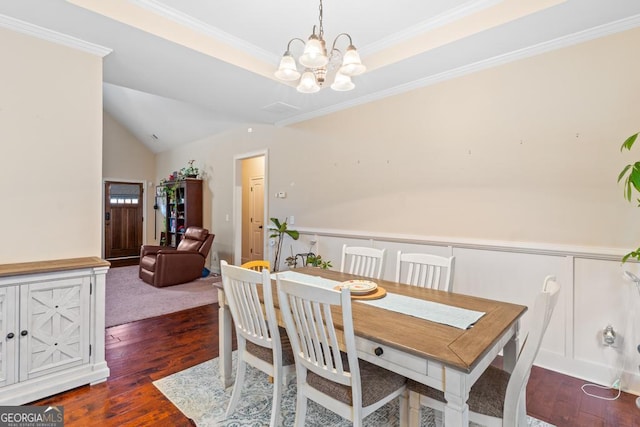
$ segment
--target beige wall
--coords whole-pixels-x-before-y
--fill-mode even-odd
[[[116,180],[142,182],[146,182],[146,210],[144,214],[146,226],[146,238],[145,243],[154,243],[154,225],[160,227],[162,223],[162,217],[160,213],[155,213],[153,208],[154,204],[155,186],[160,180],[156,180],[155,163],[155,154],[151,151],[112,117],[104,111],[103,116],[103,178],[110,180]],[[159,230],[156,234],[158,241],[160,236]],[[157,214],[157,222],[153,219]]]
[[[239,154],[269,148],[269,216],[295,215],[297,226],[435,236],[622,248],[622,252],[638,243],[640,231],[639,211],[624,200],[616,177],[624,165],[639,156],[638,152],[621,154],[618,147],[627,136],[639,130],[640,57],[633,48],[640,43],[640,28],[519,61],[285,128],[252,125],[252,134],[246,128],[202,140],[174,153],[163,153],[165,164],[192,151],[210,165],[213,198],[212,221],[220,251],[231,254],[233,224],[222,220],[232,208],[233,157]],[[274,199],[274,192],[287,191],[287,199]]]
[[[0,29],[0,51],[3,57],[0,72],[0,177],[4,189],[0,204],[0,219],[4,244],[0,248],[0,263],[7,263],[101,255],[102,99],[102,58],[11,31]]]
[[[214,233],[216,232],[212,225],[212,209],[213,199],[218,196],[213,193],[212,184],[213,167],[206,157],[201,154],[204,152],[210,152],[209,147],[201,143],[195,142],[177,150],[163,152],[156,155],[156,183],[163,179],[168,179],[169,175],[175,171],[179,171],[182,167],[187,167],[190,160],[195,160],[193,166],[198,168],[203,175],[203,227],[208,229]],[[216,233],[214,241],[214,246],[219,237]],[[158,222],[161,226],[161,217],[158,213]]]

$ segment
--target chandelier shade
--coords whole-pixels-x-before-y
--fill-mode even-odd
[[[285,81],[293,81],[299,79],[301,75],[297,68],[295,60],[288,50],[283,56],[280,62],[279,68],[274,75],[279,79]]]
[[[362,74],[366,71],[366,66],[362,64],[358,53],[356,49],[352,44],[347,49],[344,55],[342,65],[340,69],[341,73],[348,76],[356,76]]]
[[[307,71],[303,73],[299,83],[297,87],[297,90],[302,93],[314,93],[320,91],[320,86],[319,86],[314,73],[310,71]]]
[[[351,80],[351,77],[342,73],[342,72],[338,71],[335,76],[333,84],[331,86],[332,89],[338,91],[347,91],[352,90],[355,86]]]
[[[362,64],[360,57],[349,33],[341,33],[336,36],[331,46],[331,50],[327,53],[326,43],[324,39],[323,20],[323,7],[322,0],[319,0],[319,26],[313,26],[313,30],[306,42],[302,39],[298,38],[291,39],[275,73],[275,77],[282,81],[289,82],[299,81],[296,88],[301,93],[314,93],[319,91],[325,83],[328,76],[333,76],[333,82],[330,86],[333,90],[340,91],[352,90],[355,86],[350,77],[362,75],[366,70],[366,66]],[[296,61],[291,52],[291,45],[295,40],[305,44],[302,53]],[[349,44],[344,53],[335,46],[342,35],[349,39]]]
[[[299,60],[300,64],[307,68],[319,68],[328,64],[329,60],[326,54],[326,49],[324,46],[324,41],[319,40],[315,35],[311,35],[305,45],[303,54],[300,56]]]

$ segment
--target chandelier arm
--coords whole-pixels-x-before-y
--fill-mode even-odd
[[[349,46],[353,45],[352,39],[350,35],[347,33],[340,33],[335,37],[333,42],[331,51],[336,50],[340,51],[336,48],[336,44],[341,35],[342,36],[347,36],[349,40]]]
[[[287,45],[287,49],[285,49],[289,52],[291,50],[290,47],[292,42],[297,40],[303,43],[303,46],[306,42],[303,39],[295,37],[290,40]]]

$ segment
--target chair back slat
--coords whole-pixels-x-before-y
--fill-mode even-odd
[[[419,253],[403,253],[398,250],[396,261],[396,274],[395,278],[396,282],[408,284],[421,287],[450,291],[452,286],[455,257],[444,257],[435,255]]]
[[[306,369],[337,383],[349,386],[353,386],[354,376],[350,373],[355,371],[350,358],[350,372],[345,369],[340,352],[339,342],[333,320],[332,306],[342,307],[342,317],[344,338],[347,349],[352,348],[355,355],[355,341],[353,333],[353,322],[351,316],[351,304],[349,290],[336,291],[278,277],[278,292],[281,312],[283,317],[296,359],[296,365],[300,364]],[[304,370],[298,370],[302,366],[296,366],[299,375],[304,375]],[[355,357],[355,366],[357,369],[357,357]],[[357,380],[359,385],[359,377],[356,373]]]
[[[379,249],[367,247],[362,247],[348,246],[343,244],[341,267],[340,271],[356,275],[378,279],[382,278],[386,249]]]
[[[236,327],[236,332],[248,340],[258,345],[272,349],[274,345],[274,335],[279,332],[271,330],[269,325],[277,325],[275,311],[265,309],[260,300],[260,289],[264,297],[266,306],[273,307],[273,301],[271,283],[268,269],[260,272],[225,264],[221,266],[224,292]]]
[[[284,387],[286,386],[286,375],[295,368],[292,354],[290,350],[288,337],[283,332],[281,336],[275,312],[270,274],[266,265],[257,270],[229,265],[224,259],[220,263],[224,295],[224,301],[220,300],[221,310],[228,306],[236,331],[237,351],[235,381],[225,415],[228,419],[235,410],[240,401],[245,382],[247,364],[267,374],[273,381],[273,393],[269,426],[274,427],[282,425],[280,417],[280,409]]]
[[[536,298],[533,309],[531,312],[532,326],[523,343],[520,353],[506,389],[503,419],[503,425],[517,425],[518,417],[518,405],[522,396],[526,392],[526,388],[533,363],[537,355],[559,297],[560,287],[554,276],[547,276],[544,281],[542,291]]]

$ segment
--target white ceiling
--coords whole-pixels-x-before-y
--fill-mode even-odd
[[[341,32],[348,32],[368,69],[366,73],[353,79],[357,88],[348,92],[335,92],[327,87],[317,94],[302,94],[275,79],[273,74],[289,40],[295,37],[306,39],[318,21],[318,0],[236,0],[230,1],[167,0],[0,0],[0,25],[59,42],[93,50],[82,41],[112,50],[104,58],[104,109],[154,152],[164,151],[231,128],[254,123],[286,125],[525,57],[640,26],[640,0],[394,0],[324,0],[324,30],[328,45]],[[347,39],[340,38],[337,46],[344,51]],[[298,54],[303,44],[294,45],[293,52]]]

